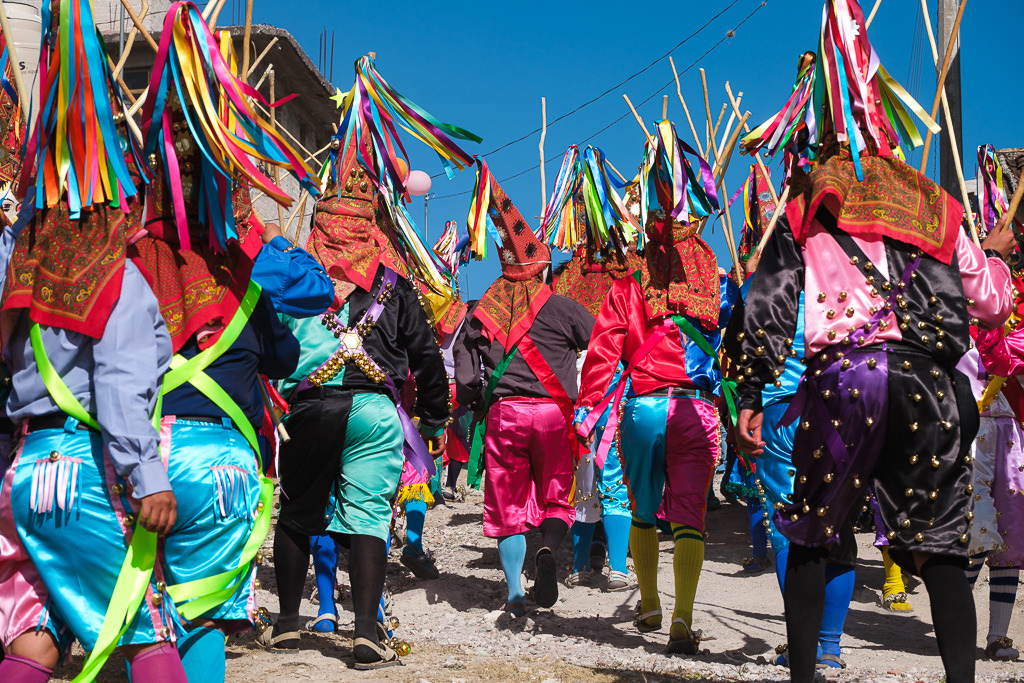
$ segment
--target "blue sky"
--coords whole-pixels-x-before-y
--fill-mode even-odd
[[[494,175],[501,181],[539,164],[539,133],[493,154],[489,152],[540,127],[540,97],[546,97],[549,123],[611,88],[611,92],[547,128],[545,150],[549,196],[565,149],[571,144],[595,144],[626,176],[636,169],[642,151],[643,135],[622,100],[627,93],[649,125],[660,116],[663,93],[670,95],[669,116],[687,141],[691,136],[676,95],[666,54],[670,51],[680,71],[700,61],[681,77],[683,93],[699,131],[703,132],[703,98],[697,66],[706,70],[713,117],[726,99],[724,84],[728,79],[734,93],[744,92],[741,110],[750,110],[753,127],[781,108],[795,79],[797,59],[803,51],[817,49],[822,0],[720,0],[638,4],[565,1],[485,3],[478,1],[440,2],[338,3],[325,0],[308,0],[302,4],[255,2],[254,21],[289,29],[316,62],[322,27],[335,32],[333,82],[344,91],[351,87],[354,62],[367,51],[377,52],[377,68],[396,89],[441,119],[481,135],[483,143],[465,145],[468,152],[485,154]],[[972,0],[965,10],[962,29],[963,150],[965,174],[974,177],[977,145],[991,142],[996,148],[1024,146],[1024,96],[1017,77],[1006,78],[1006,61],[1013,60],[1024,15],[1024,1]],[[935,74],[917,0],[884,0],[869,34],[884,65],[929,110],[935,93]],[[429,208],[429,237],[435,240],[445,220],[465,221],[475,175],[467,169],[453,179],[435,178]],[[527,218],[541,214],[540,170],[534,169],[501,184]],[[487,260],[464,265],[461,281],[464,297],[477,298],[501,270],[491,249]],[[414,166],[436,175],[442,167],[434,154],[413,139],[407,145]],[[748,173],[750,159],[734,155],[725,184],[731,194]],[[726,268],[730,262],[720,226],[708,238]],[[410,213],[423,226],[423,201],[414,197]],[[724,13],[680,47],[674,47],[724,9]],[[656,61],[661,60],[620,87],[613,87]],[[219,23],[229,23],[230,2]],[[929,0],[934,25],[937,0]],[[734,227],[739,230],[740,211],[734,211]],[[874,0],[862,0],[866,14]]]

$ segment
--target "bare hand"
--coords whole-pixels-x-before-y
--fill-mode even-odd
[[[430,454],[435,458],[444,452],[446,445],[446,434],[443,430],[440,435],[436,436],[423,434],[423,437],[427,444]]]
[[[737,426],[735,435],[737,448],[742,452],[752,457],[760,456],[764,451],[765,443],[762,439],[762,433],[763,413],[754,411],[750,409],[742,409],[739,413]]]
[[[1003,216],[982,243],[981,245],[983,249],[991,249],[1000,253],[1003,258],[1008,257],[1012,252],[1016,244],[1015,236],[1010,225],[1010,217],[1008,214]]]
[[[140,500],[141,506],[138,514],[138,518],[143,528],[162,536],[167,535],[176,524],[176,499],[172,491],[164,491],[144,497]]]
[[[264,224],[264,231],[262,235],[262,241],[265,243],[269,243],[276,237],[283,236],[280,226],[275,223],[269,222]]]
[[[576,437],[579,444],[587,449],[591,448],[594,442],[594,434],[592,431],[589,435],[584,435],[577,431],[576,433]]]

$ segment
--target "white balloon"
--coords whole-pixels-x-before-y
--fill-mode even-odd
[[[431,179],[429,175],[420,170],[414,170],[410,172],[405,184],[406,188],[410,195],[417,196],[421,196],[426,194],[430,191],[431,185]]]

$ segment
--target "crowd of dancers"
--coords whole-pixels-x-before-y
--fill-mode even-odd
[[[301,630],[335,631],[336,558],[347,552],[354,621],[354,668],[370,670],[402,664],[384,581],[398,514],[406,519],[400,561],[422,580],[440,576],[422,540],[427,513],[438,497],[458,500],[460,475],[483,492],[483,535],[496,541],[512,617],[556,605],[561,590],[594,581],[591,547],[599,522],[607,550],[606,591],[639,590],[633,624],[641,633],[667,630],[666,654],[696,655],[702,639],[694,604],[704,560],[705,516],[717,464],[729,460],[728,490],[746,499],[754,551],[748,571],[776,568],[789,639],[776,653],[795,681],[811,681],[820,667],[846,667],[839,645],[854,586],[855,525],[873,525],[885,565],[884,607],[909,610],[902,573],[919,576],[929,594],[936,639],[949,682],[974,681],[976,620],[972,586],[986,563],[990,573],[990,626],[983,653],[992,659],[1018,659],[1008,633],[1024,551],[1024,406],[1021,260],[1005,196],[980,218],[984,240],[972,239],[960,204],[902,160],[901,146],[918,142],[904,94],[879,65],[856,0],[826,0],[819,54],[802,55],[795,92],[781,112],[743,139],[745,153],[783,154],[787,202],[776,197],[763,167],[751,166],[744,237],[731,273],[722,269],[700,232],[724,205],[721,158],[711,164],[682,141],[670,120],[657,121],[635,178],[616,183],[599,151],[571,149],[540,228],[532,228],[486,166],[459,147],[476,136],[440,121],[396,92],[364,56],[319,177],[251,107],[261,96],[241,80],[230,40],[213,32],[192,2],[175,2],[167,16],[140,121],[127,109],[95,31],[89,0],[44,2],[38,113],[31,129],[14,89],[0,92],[6,180],[17,202],[0,235],[0,326],[7,393],[0,515],[0,681],[46,682],[77,640],[88,654],[79,680],[89,681],[118,647],[134,681],[225,680],[225,636],[256,628],[258,644],[273,651],[298,650]],[[448,166],[477,168],[467,227],[451,224],[430,254],[407,213],[409,166],[396,152],[399,128],[431,146]],[[291,202],[269,178],[270,166],[292,174],[317,200],[304,250],[253,211],[253,193]],[[502,273],[478,300],[463,304],[452,285],[461,260],[483,256],[489,236],[496,242]],[[255,603],[255,568],[274,513],[273,563],[280,608],[275,616]],[[659,531],[672,537],[673,603],[669,619],[659,593]],[[320,616],[301,625],[299,611],[311,559],[320,597]],[[572,569],[561,581],[555,554],[572,544]],[[573,250],[570,259],[552,271],[552,243]],[[540,549],[528,559],[526,534],[540,534]],[[521,583],[528,562],[536,580]]]

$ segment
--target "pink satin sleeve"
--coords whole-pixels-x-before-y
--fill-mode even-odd
[[[955,247],[970,317],[977,318],[979,327],[990,329],[1000,328],[1009,316],[1013,299],[1010,269],[1000,258],[990,258],[961,230]]]
[[[1005,336],[1000,328],[991,330],[980,330],[976,342],[981,359],[986,369],[990,374],[1001,377],[1010,377],[1024,374],[1024,329],[1015,330],[1009,335]]]

